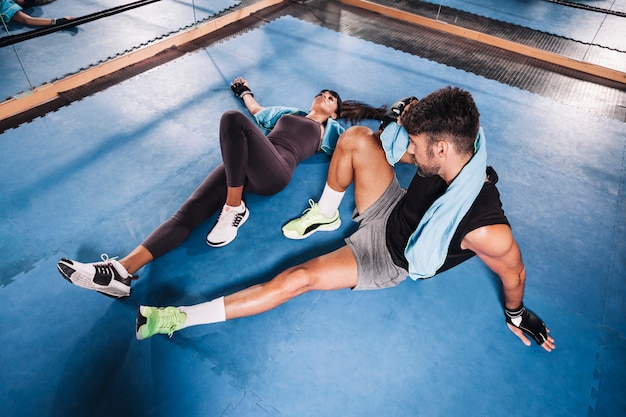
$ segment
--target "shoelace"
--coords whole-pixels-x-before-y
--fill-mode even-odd
[[[117,259],[117,257],[109,258],[108,254],[104,253],[102,255],[101,253],[101,258],[102,262],[100,263],[93,263],[94,268],[96,269],[96,273],[98,273],[104,275],[114,275],[113,271],[112,270],[113,266],[111,262],[108,261],[111,260]]]
[[[94,267],[96,271],[96,274],[101,275],[110,276],[114,276],[113,270],[113,266],[110,264],[99,263],[97,264],[93,264]]]
[[[171,338],[178,325],[178,311],[170,310],[172,311],[163,311],[163,313],[158,315],[157,323],[156,327],[159,333],[162,331],[166,331],[169,338]]]
[[[104,275],[108,275],[115,276],[115,272],[113,272],[114,267],[110,260],[117,260],[118,256],[110,258],[107,253],[102,253],[101,258],[102,262],[98,263],[93,263],[94,269],[95,267],[96,272]],[[137,280],[138,276],[129,273],[131,280]]]
[[[110,259],[117,259],[117,257],[111,258],[106,253],[102,253],[101,255],[101,259],[103,262],[107,262]]]
[[[221,222],[222,218],[227,221],[228,217],[233,217],[231,221],[229,222],[231,226],[238,227],[239,224],[243,218],[245,213],[245,208],[243,213],[239,213],[233,210],[226,211],[222,211],[220,214],[220,219],[218,219],[218,223]]]
[[[232,225],[238,227],[239,223],[240,223],[244,216],[245,211],[242,213],[236,213],[236,215],[234,219],[233,220]]]
[[[303,214],[302,218],[306,217],[307,214],[313,209],[315,205],[315,201],[311,199],[309,199],[308,202],[310,206],[310,207],[304,210],[302,214]]]

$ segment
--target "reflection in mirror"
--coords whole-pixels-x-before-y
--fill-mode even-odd
[[[2,69],[4,74],[5,68],[10,66],[20,69],[24,77],[24,79],[29,89],[32,89],[33,87],[29,79],[16,48],[13,46],[10,48],[4,48],[0,54],[0,62],[2,62]],[[0,20],[2,24],[2,32],[8,36],[10,35],[9,29],[7,23],[13,15],[11,14],[16,10],[9,11],[11,5],[7,5],[6,0],[0,0]],[[10,65],[10,63],[14,63],[16,65]],[[1,100],[5,99],[3,96]]]
[[[55,0],[43,5],[24,9],[29,15],[39,18],[43,17],[58,18],[69,16],[76,17],[72,22],[54,27],[35,28],[13,21],[6,22],[0,36],[0,69],[3,75],[3,81],[0,85],[0,101],[19,95],[39,86],[55,81],[136,50],[194,26],[240,4],[241,0],[141,0],[133,2],[126,0],[83,0],[76,2],[69,0]],[[50,0],[29,0],[43,2]]]

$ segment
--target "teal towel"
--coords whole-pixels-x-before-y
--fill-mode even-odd
[[[475,142],[475,154],[449,186],[443,195],[434,202],[422,218],[415,231],[410,237],[404,253],[409,265],[409,276],[414,280],[432,277],[443,264],[446,258],[450,242],[460,222],[471,206],[481,190],[485,181],[487,153],[486,148],[486,140],[481,127]]]
[[[6,23],[12,20],[14,16],[18,11],[22,11],[23,9],[22,7],[11,0],[2,0],[0,3],[0,19]]]
[[[383,131],[380,138],[388,163],[393,166],[398,162],[407,150],[410,142],[408,134],[404,128],[395,122],[391,122]]]

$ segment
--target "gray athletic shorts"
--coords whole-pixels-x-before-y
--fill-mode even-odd
[[[386,245],[386,225],[388,217],[399,200],[404,196],[406,191],[400,187],[398,180],[395,178],[380,198],[361,215],[355,209],[352,219],[360,223],[357,231],[344,240],[351,250],[356,260],[358,269],[357,285],[352,289],[357,290],[379,289],[396,286],[408,277],[408,271],[394,264]]]

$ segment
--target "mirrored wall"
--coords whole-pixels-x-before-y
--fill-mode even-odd
[[[0,102],[26,94],[34,88],[65,77],[127,53],[176,33],[180,32],[227,12],[241,4],[241,0],[143,0],[131,2],[127,0],[82,0],[78,2],[70,0],[55,0],[50,3],[25,7],[21,12],[32,18],[49,19],[73,17],[75,25],[65,25],[54,27],[25,25],[12,19],[8,22],[0,21],[0,68],[2,75],[0,86]],[[0,0],[4,11],[16,0]],[[50,0],[31,0],[31,4],[44,2]]]

